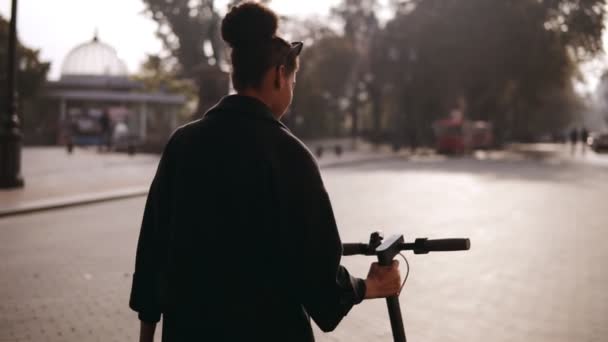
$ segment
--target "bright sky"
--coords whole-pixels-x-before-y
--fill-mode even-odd
[[[60,73],[61,63],[68,52],[78,44],[91,40],[96,29],[99,31],[99,38],[114,47],[122,59],[126,62],[130,72],[136,72],[147,53],[155,53],[161,51],[162,45],[155,35],[156,24],[141,13],[145,7],[141,0],[19,0],[18,27],[20,39],[27,45],[41,50],[41,58],[52,62],[51,67],[50,78],[57,79]],[[272,0],[269,6],[282,15],[322,16],[328,14],[330,8],[341,1],[339,0]],[[602,72],[608,64],[607,57],[603,57],[583,67],[583,73],[587,79],[587,84],[578,84],[577,88],[582,92],[589,92],[594,89]],[[7,18],[10,14],[10,0],[0,0],[0,14]],[[224,7],[228,0],[217,0],[218,8]],[[604,45],[608,47],[608,34],[604,32]]]
[[[40,49],[42,59],[52,62],[49,78],[55,79],[59,77],[62,61],[69,51],[78,44],[91,40],[97,28],[100,40],[112,46],[118,51],[119,57],[125,61],[130,72],[136,72],[147,53],[155,53],[160,51],[162,47],[161,42],[155,37],[156,23],[141,14],[145,7],[141,0],[19,0],[18,9],[18,31],[20,40],[30,47]],[[272,0],[270,7],[282,15],[323,15],[328,13],[331,6],[335,5],[340,0]],[[0,14],[6,18],[10,17],[11,0],[0,0]],[[218,8],[223,8],[229,0],[217,0]]]

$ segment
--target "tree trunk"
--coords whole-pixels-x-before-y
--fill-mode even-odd
[[[200,70],[198,76],[198,104],[196,112],[196,117],[202,117],[203,114],[229,93],[229,74],[222,71],[217,67],[213,67],[209,66]]]
[[[375,143],[380,143],[382,138],[382,132],[381,121],[383,113],[381,93],[376,85],[370,85],[369,90],[372,106],[373,131],[373,139]]]

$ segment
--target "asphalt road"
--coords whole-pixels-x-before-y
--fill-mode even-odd
[[[608,341],[608,247],[608,168],[596,165],[522,160],[493,160],[449,159],[411,161],[397,160],[325,169],[323,173],[344,242],[366,241],[373,230],[382,229],[386,234],[401,233],[409,240],[416,238],[470,237],[473,248],[467,252],[408,255],[411,271],[401,299],[408,339],[417,341]],[[139,321],[127,305],[137,237],[144,199],[138,198],[75,208],[0,219],[0,341],[136,341]],[[355,307],[334,333],[317,333],[317,341],[392,341],[384,300],[372,300]],[[366,257],[346,257],[343,263],[355,274],[364,278],[371,259]]]

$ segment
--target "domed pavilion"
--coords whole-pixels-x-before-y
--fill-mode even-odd
[[[119,124],[128,127],[129,133],[137,139],[139,145],[145,148],[157,150],[162,147],[171,133],[178,125],[177,115],[185,103],[185,96],[160,91],[156,92],[145,91],[142,84],[130,78],[126,64],[119,58],[115,49],[102,41],[96,35],[91,41],[78,45],[69,52],[62,63],[60,80],[47,82],[41,98],[42,106],[36,106],[38,111],[43,107],[46,124],[46,134],[41,134],[40,128],[32,134],[39,137],[46,136],[46,142],[39,141],[38,143],[65,143],[66,129],[70,124],[88,122],[89,129],[94,132],[101,116],[108,115],[113,126]]]

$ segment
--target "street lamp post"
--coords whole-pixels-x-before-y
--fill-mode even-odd
[[[16,35],[17,13],[17,0],[12,0],[11,20],[10,23],[8,47],[7,82],[6,107],[0,109],[0,188],[4,189],[17,188],[23,187],[24,183],[21,174],[21,142],[22,138],[19,121],[17,114],[16,93],[16,61],[17,39]]]

